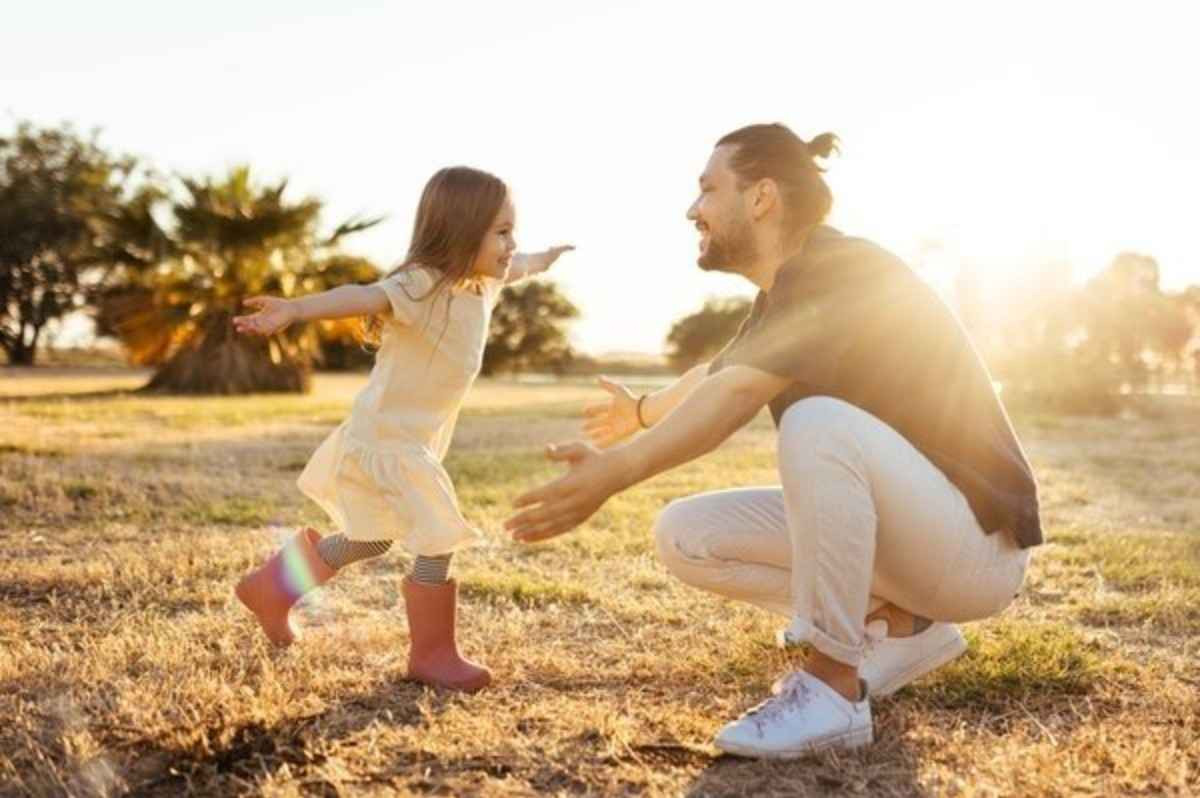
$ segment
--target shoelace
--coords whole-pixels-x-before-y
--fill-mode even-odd
[[[752,708],[745,713],[745,717],[754,722],[760,735],[764,732],[764,726],[787,710],[798,709],[807,703],[811,697],[811,693],[802,673],[795,673],[777,683],[778,689],[775,695]]]

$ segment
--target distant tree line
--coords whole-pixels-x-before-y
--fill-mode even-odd
[[[370,260],[341,252],[343,240],[377,224],[381,218],[352,218],[322,232],[320,199],[286,197],[287,180],[265,186],[254,182],[249,167],[237,167],[220,179],[181,176],[168,181],[127,155],[113,156],[99,145],[96,133],[84,137],[69,125],[45,129],[21,122],[11,135],[0,137],[0,343],[11,365],[32,365],[48,325],[72,312],[87,311],[95,321],[96,335],[116,338],[132,363],[156,369],[146,389],[174,393],[235,393],[306,390],[314,364],[356,368],[370,363],[372,356],[361,344],[357,320],[298,325],[265,340],[236,336],[230,323],[245,298],[258,294],[298,296],[353,282],[378,280],[382,270]],[[483,363],[486,372],[564,368],[573,357],[563,325],[579,313],[553,284],[537,281],[504,290]]]
[[[1081,286],[1072,281],[1069,263],[1046,264],[1023,282],[1011,282],[1000,293],[974,270],[962,269],[951,302],[1008,402],[1067,412],[1110,413],[1120,409],[1124,397],[1133,394],[1200,390],[1200,285],[1169,293],[1161,287],[1159,265],[1151,256],[1128,252],[1120,254],[1101,272]],[[667,352],[674,370],[681,372],[712,357],[732,338],[752,305],[746,298],[710,298],[700,310],[677,321],[666,338]]]
[[[68,125],[45,129],[23,122],[0,140],[0,346],[11,365],[33,365],[49,324],[80,310],[94,318],[97,335],[117,339],[131,362],[155,369],[147,389],[168,392],[233,393],[306,390],[313,365],[348,369],[369,365],[373,355],[362,346],[357,320],[298,325],[266,340],[234,336],[230,320],[247,296],[263,293],[294,297],[351,282],[370,282],[382,273],[376,263],[342,252],[343,241],[381,221],[377,218],[351,218],[325,229],[320,199],[287,197],[287,182],[257,184],[248,167],[237,167],[221,178],[163,177],[128,155],[112,154]],[[1196,388],[1200,370],[1200,285],[1173,292],[1161,288],[1158,262],[1146,254],[1122,253],[1085,285],[1074,284],[1067,264],[1047,264],[1026,281],[999,288],[964,268],[951,301],[1009,401],[1031,400],[1060,410],[1111,412],[1127,394]],[[604,365],[571,350],[566,329],[579,311],[552,283],[533,281],[505,289],[495,313],[483,364],[484,374],[499,374],[533,370],[580,374]],[[671,366],[679,372],[714,356],[734,334],[751,307],[748,298],[713,299],[672,325],[665,344]]]
[[[956,302],[961,317],[1007,396],[1059,410],[1078,412],[1113,412],[1119,408],[1122,396],[1171,390],[1195,392],[1200,378],[1200,285],[1173,292],[1162,289],[1158,262],[1149,255],[1127,252],[1119,254],[1100,272],[1081,286],[1072,282],[1069,263],[1048,263],[1001,298],[994,297],[976,272],[964,270],[957,281]]]

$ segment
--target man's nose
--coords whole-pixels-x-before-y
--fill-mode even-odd
[[[686,218],[691,221],[698,221],[698,215],[697,210],[698,200],[693,202],[691,206],[687,209]]]

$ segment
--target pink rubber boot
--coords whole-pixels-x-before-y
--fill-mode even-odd
[[[305,528],[292,538],[262,566],[248,574],[236,585],[235,592],[237,598],[254,613],[270,641],[278,646],[289,646],[293,641],[295,636],[288,619],[289,610],[301,596],[328,581],[337,572],[320,558],[315,546],[322,536],[313,529]]]
[[[407,678],[433,686],[472,692],[482,689],[491,682],[490,670],[460,656],[456,642],[457,583],[452,580],[439,584],[426,584],[413,581],[406,577],[402,583],[411,640]]]

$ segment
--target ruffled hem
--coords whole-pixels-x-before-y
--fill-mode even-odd
[[[311,458],[297,481],[298,488],[321,507],[347,538],[360,541],[395,540],[415,555],[433,556],[452,552],[481,542],[484,536],[461,515],[452,482],[442,465],[427,447],[418,444],[375,447],[351,437],[344,422],[327,437]]]

